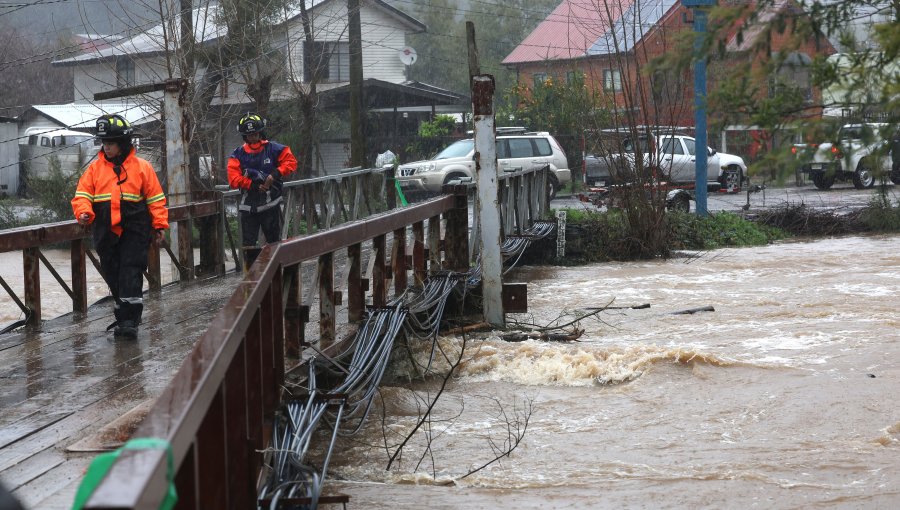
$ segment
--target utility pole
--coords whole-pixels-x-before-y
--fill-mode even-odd
[[[350,86],[350,106],[351,166],[365,167],[366,141],[365,136],[363,98],[363,74],[360,7],[360,0],[347,0],[349,30]]]
[[[694,92],[695,126],[695,193],[696,215],[703,217],[708,215],[707,204],[708,200],[707,179],[708,152],[706,107],[707,97],[706,62],[702,50],[707,24],[707,8],[714,6],[717,0],[681,0],[684,6],[691,9],[693,16],[694,44]]]
[[[498,198],[498,173],[496,149],[495,122],[493,111],[493,100],[495,88],[494,76],[490,75],[480,74],[474,26],[473,22],[466,22],[469,63],[470,79],[473,102],[473,114],[475,138],[476,187],[478,195],[476,205],[481,235],[480,240],[480,251],[482,271],[482,286],[483,310],[485,321],[496,327],[503,327],[505,323],[502,300],[502,258],[501,251],[500,206]]]

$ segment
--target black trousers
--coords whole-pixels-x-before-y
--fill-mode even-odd
[[[273,243],[281,240],[281,222],[280,207],[276,206],[261,212],[257,212],[241,211],[240,216],[242,235],[242,246],[245,248],[252,248],[256,247],[260,229],[261,229],[267,243]],[[257,250],[245,250],[245,267],[249,267],[255,260],[258,254]]]
[[[143,272],[147,269],[148,259],[148,251],[151,239],[149,233],[134,232],[126,230],[121,236],[110,235],[105,237],[104,242],[96,247],[99,255],[103,276],[109,287],[115,299],[115,317],[118,322],[131,321],[137,324],[141,321],[143,306]]]

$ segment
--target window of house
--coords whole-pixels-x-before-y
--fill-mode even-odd
[[[569,70],[566,74],[566,83],[571,84],[576,82],[583,78],[581,71],[575,70]]]
[[[613,69],[607,69],[603,71],[603,90],[609,92],[620,92],[622,89],[622,84],[621,71]]]
[[[768,86],[768,96],[771,98],[786,94],[792,93],[799,94],[805,103],[809,103],[813,100],[810,72],[811,58],[804,53],[796,53],[789,54],[776,74],[770,75]]]
[[[536,87],[543,84],[547,81],[547,73],[534,73],[533,76],[533,83],[535,87]]]
[[[349,42],[321,42],[317,41],[310,44],[304,42],[304,81],[308,82],[312,81],[314,77],[318,78],[317,82],[321,83],[349,81],[350,64],[349,59]]]
[[[119,58],[116,62],[117,87],[123,87],[135,85],[135,71],[134,62],[128,58]]]

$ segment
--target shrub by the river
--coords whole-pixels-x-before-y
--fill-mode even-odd
[[[673,250],[705,250],[731,246],[746,246],[763,245],[786,236],[780,229],[749,221],[731,212],[720,212],[701,218],[692,213],[667,213],[665,224],[668,244],[654,256],[667,258]],[[626,217],[618,210],[604,212],[581,209],[567,210],[566,246],[566,259],[562,263],[582,263],[600,261],[633,260],[647,254],[637,243],[636,237],[631,234]]]

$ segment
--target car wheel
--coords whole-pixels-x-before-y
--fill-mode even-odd
[[[552,200],[556,197],[557,193],[560,188],[559,182],[555,175],[549,173],[547,180],[547,200],[548,202]]]
[[[814,184],[818,189],[822,190],[826,190],[831,188],[834,183],[835,179],[834,174],[830,174],[825,172],[817,172],[812,174],[812,179]]]
[[[720,183],[724,189],[739,191],[742,186],[743,180],[743,175],[739,166],[731,165],[724,170],[720,179]]]
[[[666,206],[669,211],[673,211],[684,212],[686,213],[690,211],[690,201],[689,197],[685,194],[679,194],[667,201]]]
[[[869,167],[864,163],[860,163],[858,166],[856,171],[853,176],[853,183],[856,189],[865,189],[873,187],[875,183],[875,176]]]

